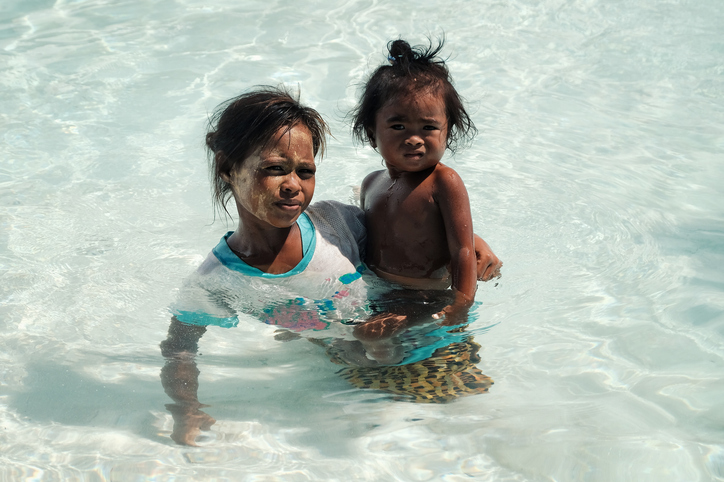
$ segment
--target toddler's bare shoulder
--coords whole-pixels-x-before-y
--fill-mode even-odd
[[[370,186],[375,181],[380,178],[381,174],[385,172],[384,170],[379,170],[370,173],[366,175],[362,183],[362,188],[363,190]]]
[[[435,177],[434,181],[438,183],[448,187],[453,188],[457,187],[463,184],[463,181],[460,175],[452,168],[443,164],[439,164],[436,169],[434,173]]]

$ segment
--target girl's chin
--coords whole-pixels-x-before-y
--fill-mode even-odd
[[[289,228],[295,224],[302,212],[300,211],[293,214],[291,213],[287,216],[279,216],[272,219],[268,219],[267,222],[273,227],[281,229]]]

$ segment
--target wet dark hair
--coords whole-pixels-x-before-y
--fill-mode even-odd
[[[209,155],[210,173],[213,195],[213,203],[220,213],[222,209],[228,215],[226,205],[232,194],[230,185],[223,180],[221,174],[229,174],[254,153],[267,147],[274,139],[279,130],[285,128],[285,132],[300,124],[305,126],[311,131],[314,155],[323,155],[329,128],[317,110],[302,105],[299,100],[283,88],[264,86],[260,86],[251,91],[226,101],[218,106],[209,120],[209,129],[205,139]]]
[[[351,113],[353,123],[352,128],[354,137],[363,143],[370,142],[369,131],[374,129],[376,113],[389,102],[419,92],[430,92],[441,95],[444,101],[448,124],[448,130],[446,146],[454,154],[459,142],[471,142],[477,133],[477,129],[465,109],[461,98],[452,84],[452,79],[443,59],[437,57],[444,45],[444,39],[438,40],[437,46],[433,46],[431,39],[428,46],[419,46],[411,47],[405,40],[399,39],[387,43],[389,64],[378,67],[366,83],[359,103]]]

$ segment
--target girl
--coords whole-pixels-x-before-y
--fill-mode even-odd
[[[200,430],[208,430],[216,421],[200,409],[205,406],[198,401],[198,371],[195,360],[199,341],[209,325],[231,327],[237,324],[237,312],[250,313],[268,323],[285,327],[295,332],[326,329],[333,318],[365,318],[362,303],[366,298],[366,286],[361,277],[365,233],[361,210],[329,200],[310,205],[315,189],[315,157],[323,152],[328,128],[318,112],[302,105],[285,91],[272,88],[262,88],[232,99],[221,106],[211,120],[211,128],[207,136],[214,201],[221,211],[233,197],[239,216],[238,228],[224,236],[195,273],[185,282],[175,306],[167,338],[160,344],[166,363],[161,372],[162,385],[173,403],[165,405],[175,419],[171,439],[180,444],[193,445]]]
[[[380,66],[366,83],[361,99],[353,114],[353,132],[360,141],[367,142],[380,153],[387,169],[369,174],[363,181],[361,192],[361,206],[364,211],[368,237],[367,241],[368,265],[379,276],[410,288],[445,289],[451,286],[456,290],[455,302],[442,311],[451,322],[464,314],[473,301],[477,285],[475,243],[468,197],[463,181],[454,170],[440,162],[446,149],[454,150],[459,139],[470,140],[475,136],[476,129],[452,83],[445,62],[436,57],[443,45],[442,41],[434,48],[413,48],[403,40],[395,40],[388,45],[390,65]]]

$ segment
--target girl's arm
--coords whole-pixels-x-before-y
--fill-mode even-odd
[[[195,359],[198,348],[198,342],[207,327],[183,324],[173,317],[169,329],[167,339],[161,343],[162,354],[166,359],[166,363],[161,372],[161,379],[165,392],[175,403],[165,405],[174,418],[174,425],[171,437],[177,444],[196,446],[195,439],[200,430],[208,430],[215,423],[214,419],[199,409],[207,406],[200,403],[197,396],[199,371],[196,365]]]

